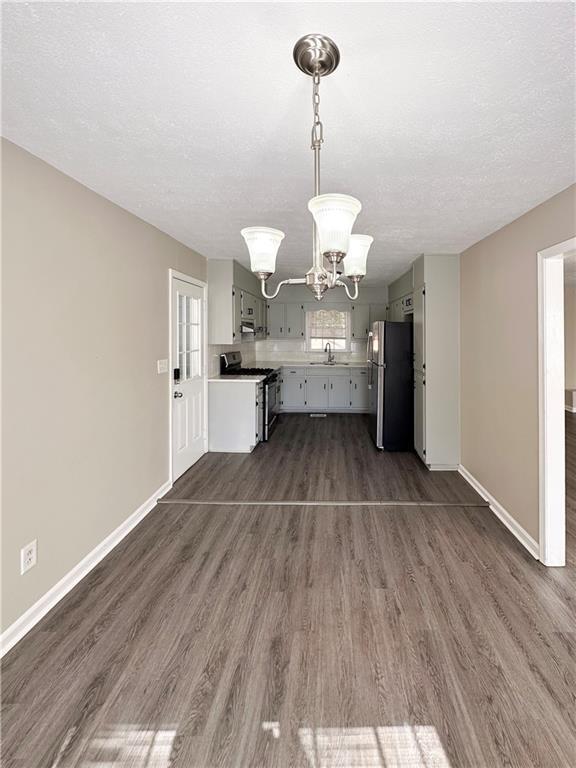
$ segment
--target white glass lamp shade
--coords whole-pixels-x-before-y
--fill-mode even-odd
[[[347,253],[343,260],[344,272],[345,276],[349,277],[356,276],[364,276],[366,272],[367,255],[374,238],[368,235],[354,234],[349,237],[349,248]]]
[[[275,266],[277,253],[281,242],[285,236],[282,231],[276,229],[264,227],[249,227],[241,230],[241,234],[245,240],[250,254],[251,268],[252,272],[257,273],[264,273],[271,274],[275,272]]]
[[[318,232],[321,253],[347,253],[349,245],[349,239],[356,218],[362,207],[360,201],[353,197],[341,194],[323,194],[313,198],[308,202],[308,207],[314,218]]]

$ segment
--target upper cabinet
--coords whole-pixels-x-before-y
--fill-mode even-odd
[[[367,304],[354,304],[351,306],[352,324],[352,340],[367,339],[370,325],[370,306]]]
[[[425,289],[423,285],[415,288],[413,295],[413,346],[414,368],[416,371],[425,372],[425,333],[424,329],[425,313]]]
[[[230,345],[265,337],[266,323],[266,303],[260,296],[260,286],[258,281],[250,272],[234,261],[209,260],[207,265],[208,277],[208,335],[210,344]],[[242,334],[242,326],[254,328],[254,332]]]
[[[305,335],[305,316],[304,305],[300,303],[293,303],[273,302],[268,305],[268,325],[267,334],[269,338],[287,338],[304,340]]]
[[[305,335],[305,322],[304,305],[291,303],[286,305],[286,335],[285,333],[286,338],[303,339]]]
[[[389,301],[386,319],[395,322],[401,322],[407,319],[407,316],[413,312],[413,301],[414,271],[412,266],[406,273],[389,285]]]
[[[275,302],[267,305],[267,335],[271,338],[284,338],[286,334],[286,307],[285,303]]]

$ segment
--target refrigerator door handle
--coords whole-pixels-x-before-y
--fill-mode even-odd
[[[372,360],[372,343],[373,333],[371,330],[368,334],[367,343],[367,361],[369,364]]]

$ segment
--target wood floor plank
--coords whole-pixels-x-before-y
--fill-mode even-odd
[[[531,558],[487,508],[469,507],[159,506],[3,660],[2,755],[5,768],[229,768],[340,768],[362,765],[371,768],[531,768],[573,768],[576,754],[576,644],[574,600],[576,557],[573,548],[576,506],[573,458],[567,457],[568,566],[549,570]],[[341,481],[355,483],[354,494],[401,493],[444,495],[447,500],[467,497],[453,478],[435,478],[428,488],[409,458],[397,459],[398,479],[373,474],[354,481],[355,472],[341,476],[325,461],[323,481],[310,477],[304,469],[317,440],[301,428],[292,435],[302,453],[300,470],[290,445],[279,443],[268,468],[292,461],[293,491],[281,476],[280,485],[289,494],[342,493]],[[343,443],[344,422],[329,424],[330,445]],[[567,420],[568,445],[576,452],[576,421]],[[221,487],[232,494],[235,463],[222,459],[231,468]],[[240,483],[243,494],[254,494],[256,478]],[[195,487],[210,492],[203,470]],[[261,497],[274,487],[266,477]]]
[[[174,486],[165,499],[256,501],[347,501],[386,500],[460,502],[483,503],[479,496],[457,472],[429,472],[414,453],[389,453],[376,450],[369,434],[366,418],[360,415],[331,414],[325,419],[311,419],[307,414],[283,414],[269,442],[258,445],[252,454],[207,454],[195,465],[193,473],[186,473]]]

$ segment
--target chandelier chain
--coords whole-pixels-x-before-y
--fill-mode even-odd
[[[320,103],[320,95],[319,88],[321,77],[317,70],[313,76],[313,116],[312,139],[312,149],[320,148],[320,146],[323,141],[323,125],[320,119],[319,111]]]

